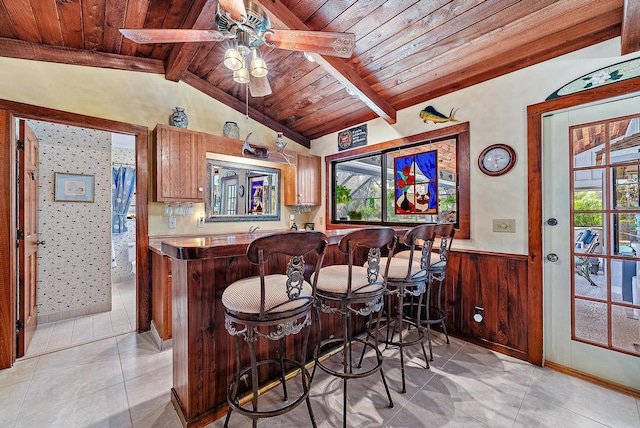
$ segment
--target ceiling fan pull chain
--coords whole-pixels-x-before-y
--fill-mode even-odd
[[[245,94],[246,112],[246,118],[248,121],[249,117],[249,105],[248,101],[249,93],[249,84],[245,85]]]

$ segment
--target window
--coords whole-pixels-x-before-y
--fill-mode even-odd
[[[331,218],[331,224],[353,224],[412,225],[429,222],[454,221],[458,230],[456,237],[469,238],[469,155],[468,144],[469,138],[468,123],[370,146],[326,157],[330,165],[331,179],[329,183]]]
[[[572,168],[572,226],[574,233],[573,257],[575,265],[575,272],[572,284],[572,339],[627,353],[640,354],[638,322],[640,315],[640,289],[637,284],[640,263],[640,116],[633,116],[571,127],[570,133],[573,163]]]

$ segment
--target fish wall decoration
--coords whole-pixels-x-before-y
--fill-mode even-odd
[[[439,123],[444,123],[449,121],[454,122],[459,122],[453,117],[457,109],[452,109],[449,116],[445,116],[445,115],[437,111],[433,106],[429,105],[422,110],[419,115],[422,120],[426,123],[431,120],[434,124]]]

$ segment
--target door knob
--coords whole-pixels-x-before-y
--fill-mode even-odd
[[[550,218],[545,222],[550,226],[556,226],[558,223],[557,219],[555,218]]]
[[[552,262],[556,262],[560,259],[559,258],[556,253],[549,253],[546,257],[548,261]]]

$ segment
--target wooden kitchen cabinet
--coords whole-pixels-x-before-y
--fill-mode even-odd
[[[155,201],[164,202],[204,202],[206,185],[206,134],[170,126],[158,124],[154,132],[155,156]]]
[[[284,205],[294,205],[301,204],[315,206],[321,205],[321,158],[317,156],[297,153],[296,158],[296,165],[285,166],[283,171],[284,201]]]
[[[172,338],[172,261],[170,257],[158,253],[154,251],[150,251],[151,257],[151,274],[152,288],[151,292],[152,308],[152,321],[161,339],[165,341]]]

